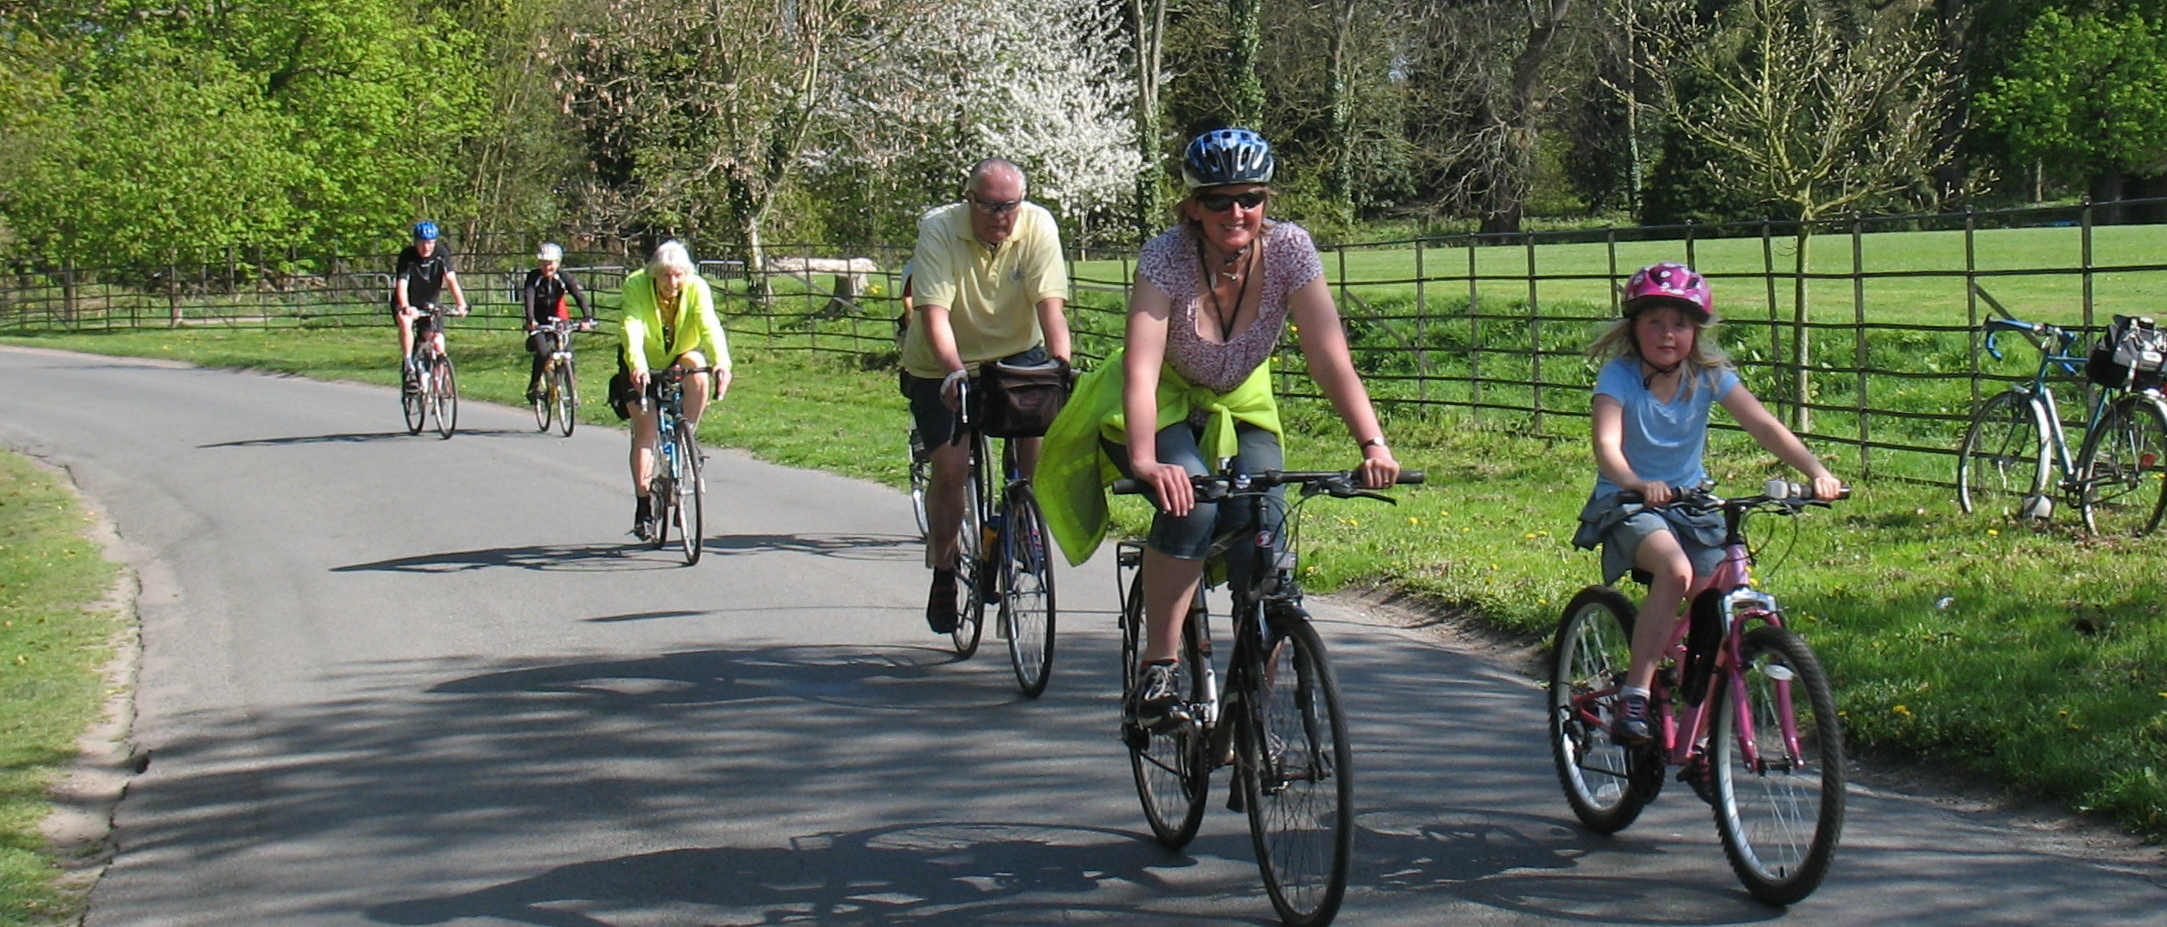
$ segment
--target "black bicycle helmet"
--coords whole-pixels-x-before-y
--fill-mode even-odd
[[[1228,184],[1269,183],[1273,176],[1275,161],[1268,142],[1254,131],[1243,128],[1226,128],[1206,132],[1193,139],[1185,149],[1182,165],[1183,180],[1188,190]]]

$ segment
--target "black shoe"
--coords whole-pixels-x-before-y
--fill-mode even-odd
[[[526,394],[527,403],[532,404],[540,400],[543,394],[539,388],[530,388]]]
[[[636,497],[635,519],[632,532],[637,539],[643,541],[649,540],[652,535],[652,524],[653,520],[650,498],[645,496]]]
[[[1649,697],[1638,695],[1625,695],[1617,702],[1617,712],[1610,729],[1611,740],[1617,744],[1627,746],[1640,746],[1650,743],[1654,738],[1648,714]]]
[[[930,586],[925,616],[929,627],[935,634],[947,634],[953,632],[958,624],[957,601],[957,574],[955,570],[936,569]]]
[[[1146,730],[1158,732],[1176,728],[1190,721],[1193,717],[1181,695],[1177,664],[1172,661],[1148,663],[1143,667],[1135,690],[1129,697],[1129,715],[1132,723]]]

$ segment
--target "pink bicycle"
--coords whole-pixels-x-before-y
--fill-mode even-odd
[[[1710,804],[1730,867],[1753,896],[1771,904],[1788,905],[1808,896],[1825,877],[1843,826],[1845,772],[1843,737],[1831,686],[1814,653],[1798,635],[1785,627],[1775,598],[1755,587],[1750,571],[1755,554],[1742,529],[1753,514],[1794,515],[1806,507],[1830,504],[1811,498],[1811,488],[1777,480],[1758,495],[1724,500],[1702,491],[1683,492],[1674,504],[1722,511],[1727,549],[1712,585],[1693,599],[1673,635],[1656,678],[1650,708],[1657,727],[1654,742],[1635,748],[1613,743],[1609,734],[1617,693],[1629,664],[1636,604],[1612,586],[1588,586],[1566,606],[1555,640],[1549,690],[1549,729],[1558,777],[1574,813],[1586,828],[1612,834],[1630,825],[1662,789],[1667,768],[1680,767],[1679,778]]]

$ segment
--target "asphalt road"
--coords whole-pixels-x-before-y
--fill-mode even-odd
[[[568,439],[534,433],[529,412],[469,403],[455,439],[405,436],[391,389],[32,350],[0,349],[0,445],[62,465],[121,536],[119,549],[141,580],[142,657],[132,737],[151,760],[115,813],[118,854],[91,898],[90,927],[210,925],[503,924],[597,927],[772,924],[1198,925],[1271,923],[1240,816],[1220,809],[1224,772],[1200,838],[1182,854],[1160,849],[1144,826],[1115,730],[1117,673],[1110,554],[1061,575],[1060,662],[1044,699],[1019,697],[997,641],[962,663],[922,626],[923,558],[903,495],[872,484],[712,452],[708,558],[695,567],[630,543],[623,434],[593,426]],[[1350,702],[1360,809],[1354,873],[1342,925],[1722,924],[2158,925],[2167,919],[2167,871],[2158,852],[1924,792],[1857,786],[1842,849],[1823,889],[1786,912],[1753,902],[1729,876],[1706,808],[1675,787],[1625,834],[1600,838],[1578,829],[1558,792],[1544,740],[1540,691],[1507,663],[1351,599],[1314,602]]]

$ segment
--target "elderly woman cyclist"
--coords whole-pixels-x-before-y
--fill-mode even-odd
[[[685,379],[684,416],[696,428],[710,397],[721,399],[732,380],[731,361],[725,334],[715,309],[711,288],[699,274],[686,246],[673,240],[658,245],[646,267],[627,276],[622,285],[622,346],[619,371],[611,381],[610,401],[620,418],[632,421],[630,468],[636,502],[633,533],[642,540],[652,535],[652,511],[647,494],[658,445],[656,411],[650,406],[642,408],[641,397],[648,394],[654,371],[672,366],[695,371]]]

